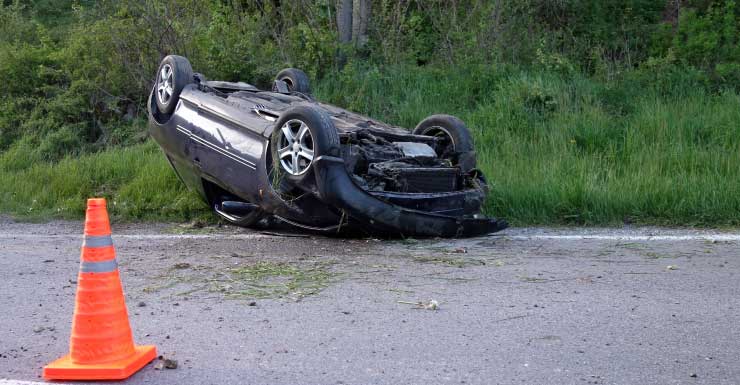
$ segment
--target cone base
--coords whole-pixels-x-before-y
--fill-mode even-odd
[[[122,360],[97,364],[87,364],[83,365],[73,363],[69,355],[63,357],[49,364],[43,368],[43,378],[49,380],[121,380],[129,377],[151,361],[156,357],[156,350],[155,346],[145,345],[147,346],[136,346],[134,355],[129,358]]]

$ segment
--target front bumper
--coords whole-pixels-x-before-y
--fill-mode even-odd
[[[505,221],[475,216],[457,216],[417,210],[404,207],[379,199],[356,185],[347,174],[343,158],[328,156],[322,156],[314,159],[314,169],[316,174],[319,193],[323,201],[347,212],[352,218],[365,224],[380,232],[404,236],[445,237],[465,237],[476,236],[491,233],[505,229],[508,225]]]

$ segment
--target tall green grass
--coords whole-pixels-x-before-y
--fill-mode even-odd
[[[68,157],[57,163],[51,163],[30,159],[23,159],[23,154],[28,153],[22,144],[0,155],[0,212],[31,219],[68,218],[81,218],[84,214],[86,199],[90,197],[107,197],[110,216],[125,220],[186,220],[204,215],[206,208],[196,195],[188,191],[176,177],[160,150],[152,141],[142,144],[74,157]]]
[[[731,91],[707,92],[689,72],[643,73],[635,71],[607,81],[566,73],[542,72],[509,67],[426,68],[410,67],[388,67],[382,70],[348,66],[345,71],[326,78],[314,86],[316,98],[401,126],[412,128],[423,118],[436,112],[456,115],[463,119],[475,134],[479,166],[486,174],[492,189],[484,210],[518,225],[539,224],[570,224],[609,225],[629,223],[693,226],[740,226],[740,95]],[[108,196],[113,215],[123,219],[187,219],[208,214],[204,205],[179,182],[153,142],[79,156],[71,156],[52,164],[33,157],[22,140],[0,156],[0,211],[18,216],[79,218],[86,198],[90,196]]]
[[[511,68],[474,68],[448,70],[391,68],[384,72],[374,71],[346,73],[320,84],[317,93],[319,97],[386,121],[411,128],[428,114],[445,113],[460,116],[474,132],[479,166],[487,176],[492,188],[486,206],[487,213],[505,218],[518,225],[537,224],[569,224],[612,225],[625,223],[714,226],[740,225],[740,97],[734,92],[707,93],[688,73],[663,74],[657,79],[651,74],[631,73],[618,80],[604,82],[573,74],[539,73]]]

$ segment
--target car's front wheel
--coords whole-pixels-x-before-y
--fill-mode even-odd
[[[338,155],[339,141],[337,131],[328,114],[319,108],[314,106],[302,105],[290,109],[284,112],[277,121],[271,136],[271,148],[273,172],[280,182],[283,179],[302,188],[301,184],[313,182],[314,175],[312,167],[315,159],[322,155]],[[336,154],[331,151],[335,149]]]

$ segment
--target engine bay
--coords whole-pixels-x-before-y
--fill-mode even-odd
[[[451,192],[477,186],[477,172],[465,173],[455,163],[457,153],[441,159],[434,148],[435,142],[432,137],[427,143],[406,141],[416,139],[412,134],[405,138],[395,135],[388,139],[384,135],[365,130],[358,130],[347,134],[342,139],[342,155],[348,171],[352,176],[354,182],[367,191],[377,192],[425,193]]]

